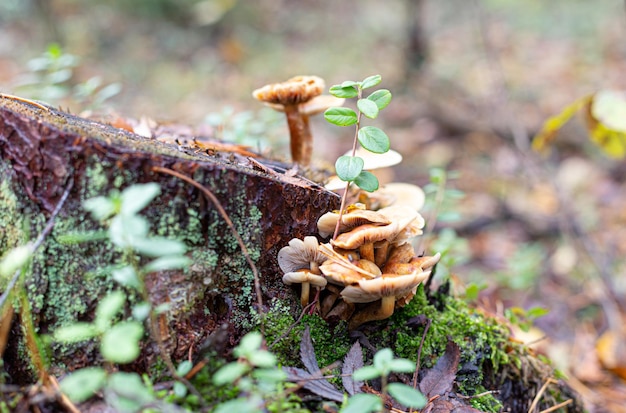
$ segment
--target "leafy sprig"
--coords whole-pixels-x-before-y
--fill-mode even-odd
[[[345,81],[330,88],[329,92],[336,97],[349,99],[356,98],[356,111],[350,108],[342,107],[334,107],[325,111],[324,116],[329,123],[343,127],[355,125],[355,132],[351,155],[344,155],[339,157],[335,164],[337,176],[346,183],[346,190],[342,196],[341,211],[344,209],[349,185],[353,183],[362,189],[371,192],[377,190],[379,186],[378,179],[371,173],[364,170],[364,160],[360,157],[356,156],[357,142],[366,150],[373,153],[382,154],[388,152],[390,148],[390,140],[384,131],[374,126],[361,126],[362,115],[373,120],[391,102],[392,94],[388,89],[378,89],[367,96],[363,97],[364,90],[374,87],[381,83],[382,79],[381,75],[372,75],[360,82],[352,81]],[[334,237],[338,234],[336,230]]]

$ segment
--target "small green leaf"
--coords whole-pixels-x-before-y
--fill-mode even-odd
[[[71,245],[76,244],[93,241],[101,241],[107,239],[108,235],[106,231],[91,231],[87,232],[81,232],[62,234],[57,236],[56,239],[59,243],[67,245]]]
[[[109,236],[112,243],[118,247],[124,249],[133,246],[138,239],[144,239],[147,235],[149,228],[148,222],[143,216],[129,215],[116,215],[111,221],[109,228]]]
[[[115,316],[122,308],[126,300],[126,296],[122,291],[118,290],[106,295],[99,303],[96,309],[94,324],[98,331],[103,332],[111,325],[111,322]]]
[[[176,269],[180,269],[188,267],[193,261],[189,258],[185,256],[181,255],[173,255],[169,256],[163,256],[156,259],[150,262],[143,267],[143,269],[146,273]]]
[[[347,403],[340,411],[340,413],[367,413],[378,412],[383,410],[383,405],[380,397],[373,394],[365,393],[359,393],[349,398]]]
[[[257,413],[267,411],[263,408],[264,402],[257,394],[252,394],[247,396],[227,401],[219,404],[213,412],[214,413],[223,413],[244,412]]]
[[[389,363],[393,360],[394,356],[392,350],[389,348],[383,348],[376,352],[373,358],[373,365],[381,372],[385,371],[389,372]]]
[[[379,112],[378,105],[377,107],[376,103],[368,99],[359,99],[357,102],[357,106],[360,111],[368,118],[373,119],[377,117]]]
[[[335,165],[337,174],[340,179],[344,181],[354,181],[359,175],[363,169],[364,163],[363,159],[359,157],[355,157],[343,155],[338,158]]]
[[[274,368],[260,368],[253,370],[252,375],[255,379],[263,381],[276,382],[284,382],[287,378],[287,373],[280,369]]]
[[[375,75],[365,78],[361,83],[361,85],[362,89],[366,89],[372,87],[373,87],[381,83],[382,79],[381,75]]]
[[[192,362],[188,360],[184,360],[178,365],[176,369],[176,373],[180,376],[184,376],[192,370],[193,364]]]
[[[107,360],[114,363],[128,363],[133,361],[139,356],[140,350],[139,343],[144,333],[142,324],[136,321],[127,321],[116,324],[102,336],[100,350],[103,357]]]
[[[105,389],[105,398],[108,404],[117,412],[139,412],[145,406],[155,401],[155,397],[149,388],[144,384],[139,375],[135,373],[118,372],[111,375]]]
[[[373,366],[365,366],[359,369],[354,372],[352,376],[354,381],[358,381],[371,380],[376,378],[381,377],[381,371],[377,367]]]
[[[407,373],[415,371],[415,363],[407,359],[401,358],[395,358],[388,362],[388,367],[390,371],[395,372],[401,373],[402,372]]]
[[[379,110],[383,110],[390,102],[392,98],[392,95],[389,90],[385,89],[381,89],[374,92],[366,98],[374,102]]]
[[[111,274],[113,279],[120,284],[124,286],[131,287],[136,289],[140,289],[141,283],[135,270],[133,266],[130,265],[112,270]]]
[[[243,337],[238,345],[234,350],[234,354],[236,357],[247,356],[252,353],[256,352],[261,347],[263,340],[262,335],[257,331],[253,331],[248,333]]]
[[[133,318],[137,319],[136,320],[141,322],[145,320],[149,316],[151,309],[152,308],[150,303],[148,302],[143,301],[134,305],[132,308],[132,312]]]
[[[358,96],[358,90],[355,84],[344,87],[341,85],[336,85],[332,86],[329,90],[330,94],[336,97],[341,98],[353,98]]]
[[[161,191],[160,186],[155,183],[149,183],[145,184],[136,184],[129,187],[122,191],[121,196],[122,204],[121,213],[127,215],[133,215],[137,213],[147,206]]]
[[[100,334],[93,324],[85,322],[78,322],[76,323],[70,324],[56,329],[53,336],[56,341],[67,343],[74,343],[90,339]]]
[[[187,394],[187,387],[181,382],[177,381],[175,382],[174,383],[173,388],[174,394],[178,397],[185,397]]]
[[[213,383],[217,386],[232,384],[247,372],[249,368],[246,364],[234,362],[227,364],[223,366],[217,371],[213,375]]]
[[[380,129],[376,127],[370,126],[365,126],[358,131],[358,139],[360,144],[367,150],[374,153],[384,153],[390,150],[390,142],[388,136]]]
[[[105,383],[107,374],[104,369],[97,367],[86,367],[70,373],[60,382],[60,390],[66,395],[75,403],[80,403],[87,400],[103,387]]]
[[[112,215],[116,213],[117,206],[114,201],[106,197],[99,196],[92,198],[88,199],[83,202],[83,208],[91,213],[93,218],[99,221],[106,219]]]
[[[358,122],[358,118],[356,112],[350,108],[338,107],[334,107],[327,109],[324,113],[324,117],[328,122],[338,126],[348,126],[356,124]]]
[[[373,192],[379,189],[379,182],[375,175],[367,171],[361,171],[361,172],[354,181],[355,184],[362,189],[368,192]]]
[[[186,246],[180,241],[163,237],[152,237],[148,238],[140,238],[134,239],[132,245],[138,253],[151,257],[159,257],[171,255],[183,255],[186,251]]]
[[[276,366],[277,360],[275,355],[267,351],[262,350],[258,350],[250,353],[246,356],[251,364],[257,367],[268,368]]]
[[[415,389],[407,385],[400,383],[390,383],[387,388],[389,393],[396,401],[405,406],[410,408],[419,409],[423,408],[427,404],[428,400],[426,398],[422,393]]]
[[[32,249],[31,245],[27,244],[13,248],[4,256],[0,262],[0,276],[4,277],[8,277],[12,275],[19,269],[27,263],[30,258],[32,254]]]

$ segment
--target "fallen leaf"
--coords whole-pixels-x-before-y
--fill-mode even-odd
[[[419,387],[422,392],[429,398],[436,396],[443,395],[451,391],[453,386],[460,359],[460,350],[457,344],[449,340],[446,346],[445,352],[438,360],[435,366],[430,370],[426,374],[421,381]]]
[[[364,366],[362,355],[362,349],[358,341],[356,341],[344,359],[342,370],[342,382],[345,389],[351,396],[357,393],[362,393],[361,387],[363,386],[363,382],[353,380],[352,373],[356,370]]]

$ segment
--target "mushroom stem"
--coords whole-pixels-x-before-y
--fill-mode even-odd
[[[302,286],[301,295],[301,304],[303,308],[307,306],[309,302],[310,288],[310,283],[306,282],[304,282],[300,285]]]
[[[351,331],[366,322],[378,320],[382,320],[388,318],[393,314],[395,306],[395,296],[386,296],[381,299],[380,305],[376,302],[371,304],[361,311],[356,313],[350,320],[348,326]]]
[[[308,119],[306,121],[301,113],[300,113],[297,105],[285,105],[284,109],[286,114],[288,126],[290,134],[290,145],[292,161],[302,166],[307,166],[310,164],[312,152],[312,137],[309,126]]]

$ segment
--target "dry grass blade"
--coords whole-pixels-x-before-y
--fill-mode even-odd
[[[528,410],[528,413],[531,413],[535,411],[537,405],[541,399],[542,396],[545,391],[550,384],[556,384],[557,382],[556,380],[552,378],[548,378],[539,391],[533,400]]]
[[[319,248],[320,253],[324,255],[331,261],[348,269],[352,270],[361,274],[368,278],[376,278],[376,275],[361,268],[353,264],[343,256],[335,251],[330,247],[326,244],[322,244]]]

